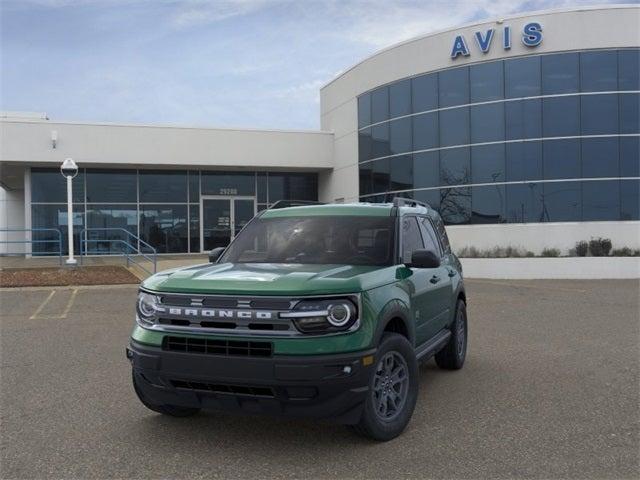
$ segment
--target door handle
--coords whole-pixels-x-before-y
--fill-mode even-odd
[[[436,275],[433,275],[430,280],[430,283],[435,284],[440,281],[440,277]]]

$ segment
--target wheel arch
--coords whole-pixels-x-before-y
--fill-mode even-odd
[[[411,344],[415,345],[415,325],[410,321],[411,317],[409,309],[404,303],[398,300],[393,300],[387,304],[380,314],[374,337],[374,345],[378,345],[385,332],[393,332],[405,336]]]

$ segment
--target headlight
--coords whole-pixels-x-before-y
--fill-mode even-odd
[[[152,324],[156,314],[156,307],[158,303],[158,297],[154,295],[141,291],[138,296],[137,303],[137,311],[138,317],[143,323],[148,324]]]
[[[355,325],[358,319],[358,314],[356,304],[352,300],[344,298],[333,299],[304,300],[298,303],[291,312],[281,313],[279,317],[292,319],[297,329],[303,333],[328,333],[348,330]]]

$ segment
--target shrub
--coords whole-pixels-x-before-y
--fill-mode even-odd
[[[610,239],[598,237],[599,238],[592,238],[589,242],[589,250],[593,256],[608,256],[612,248],[612,243]]]
[[[576,256],[583,257],[587,256],[587,254],[589,250],[589,243],[586,241],[580,241],[576,243],[575,248],[575,252]]]
[[[635,250],[628,247],[621,247],[623,248],[613,249],[611,253],[612,256],[627,257],[640,256],[640,250],[635,249]]]
[[[541,257],[559,257],[561,253],[559,249],[555,248],[544,248],[541,253]]]

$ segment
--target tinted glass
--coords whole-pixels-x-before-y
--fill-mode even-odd
[[[389,102],[388,87],[382,87],[371,92],[371,122],[375,123],[389,119]]]
[[[372,176],[372,165],[373,164],[369,163],[359,165],[359,195],[365,195],[375,192],[373,191]]]
[[[199,202],[200,198],[200,179],[198,171],[190,171],[188,175],[189,177],[189,201],[194,202]]]
[[[640,50],[620,50],[618,53],[618,86],[619,90],[640,90]]]
[[[414,113],[421,112],[438,108],[438,81],[437,74],[430,74],[417,77],[412,79],[412,109]]]
[[[585,92],[590,91],[616,91],[618,86],[617,57],[617,52],[613,51],[596,51],[592,52],[583,52],[580,54],[581,76],[581,90]]]
[[[543,221],[542,184],[532,183],[526,184],[510,184],[506,185],[507,210],[507,220],[511,223],[535,223]]]
[[[544,55],[541,59],[542,79],[542,95],[579,92],[579,56],[576,52],[567,54]]]
[[[201,177],[201,186],[203,195],[255,195],[255,174],[251,173],[215,172],[202,172]]]
[[[359,161],[364,161],[372,158],[372,147],[371,128],[366,128],[359,131],[358,134]]]
[[[391,168],[391,174],[390,178],[391,184],[390,186],[391,190],[405,190],[413,188],[413,160],[411,155],[401,155],[401,156],[390,158]]]
[[[586,95],[581,97],[581,130],[583,135],[612,134],[617,134],[619,129],[618,126],[618,95]]]
[[[472,187],[472,213],[471,222],[476,224],[489,223],[501,223],[505,222],[506,209],[505,194],[505,185],[492,185],[490,186]]]
[[[471,147],[471,168],[472,178],[471,183],[493,183],[505,181],[505,144],[497,144],[495,145],[488,145]]]
[[[390,113],[390,119],[399,116],[407,115],[411,113],[411,84],[410,80],[405,80],[394,83],[389,87]]]
[[[389,123],[385,123],[380,125],[377,125],[371,128],[372,136],[372,158],[390,155],[389,132]]]
[[[95,231],[88,236],[96,241],[88,243],[89,248],[89,252],[96,254],[121,253],[126,250],[132,252],[136,250],[136,246],[132,244],[132,248],[127,246],[122,242],[131,243],[131,237],[122,230],[125,230],[137,236],[138,232],[138,214],[136,204],[130,205],[88,205],[86,216],[87,228],[100,228],[109,230]]]
[[[543,184],[544,196],[544,210],[543,221],[557,222],[568,221],[581,221],[581,182],[550,182]]]
[[[505,145],[506,157],[506,181],[513,181],[538,180],[543,178],[542,142],[525,142],[509,143]]]
[[[442,150],[440,152],[440,185],[457,185],[470,183],[470,162],[469,147]]]
[[[140,235],[142,239],[154,247],[158,253],[184,253],[188,252],[188,234],[189,226],[186,205],[142,205],[140,212]]]
[[[199,228],[200,222],[200,213],[199,204],[190,204],[189,207],[189,217],[190,239],[190,253],[200,252],[200,232]]]
[[[87,202],[114,203],[137,202],[137,179],[136,171],[100,170],[87,170],[86,188],[87,190]]]
[[[386,158],[388,159],[377,160],[371,163],[372,165],[372,172],[373,192],[377,193],[389,191],[390,181],[390,159]]]
[[[564,139],[560,140],[543,141],[543,171],[545,179],[578,178],[581,172],[580,163],[580,140],[576,139]]]
[[[582,146],[582,174],[583,178],[605,177],[619,177],[619,160],[618,137],[608,137],[606,138],[584,138],[581,140]]]
[[[625,180],[620,181],[621,215],[621,220],[640,220],[640,180]]]
[[[52,229],[56,229],[61,233],[59,235],[52,231],[33,232],[31,237],[33,241],[32,248],[32,253],[37,254],[58,255],[61,247],[63,255],[68,254],[68,237],[67,232],[68,224],[67,205],[31,205],[31,220],[33,229],[43,228]],[[78,256],[80,253],[80,232],[84,227],[84,205],[73,205],[73,212],[74,240],[74,251]],[[23,244],[5,244],[6,251],[9,253],[14,253],[18,252],[23,248]],[[57,172],[60,177],[61,173]]]
[[[181,171],[147,171],[141,170],[139,173],[139,202],[161,202],[180,203],[187,202],[188,188],[187,172]]]
[[[413,154],[413,161],[414,183],[415,188],[422,188],[439,186],[440,177],[439,174],[439,152],[435,151],[433,152],[426,152]]]
[[[268,180],[269,202],[273,203],[279,200],[300,200],[317,201],[318,197],[318,187],[317,174],[314,173],[308,174],[289,173],[285,174],[269,173]]]
[[[591,181],[582,182],[582,188],[583,212],[582,221],[620,220],[620,181],[616,180],[614,181]]]
[[[505,61],[505,93],[507,98],[514,98],[540,95],[541,90],[540,85],[540,57],[530,57]]]
[[[256,179],[257,197],[257,201],[260,203],[267,203],[268,184],[267,177],[267,173],[263,172],[259,172]]]
[[[412,120],[413,128],[413,150],[419,150],[437,148],[439,144],[438,113],[432,112],[434,113],[423,114],[414,116]]]
[[[580,134],[580,121],[579,106],[580,98],[576,96],[566,97],[547,98],[543,99],[543,134],[545,137],[568,136],[576,136]]]
[[[540,138],[542,135],[542,101],[538,99],[525,100],[508,102],[504,104],[506,118],[505,122],[506,138],[508,140],[528,138]]]
[[[413,192],[413,198],[418,201],[426,203],[436,210],[439,210],[440,202],[440,193],[439,189],[431,189],[429,190],[417,190]]]
[[[640,137],[620,137],[620,175],[623,177],[640,177]]]
[[[361,127],[371,124],[371,98],[369,93],[361,95],[358,99],[358,126]]]
[[[441,251],[437,236],[432,226],[430,221],[425,217],[418,217],[418,221],[421,231],[423,241],[424,245],[424,248],[433,252],[438,256],[441,256]]]
[[[440,202],[440,213],[445,223],[450,224],[464,224],[469,223],[471,215],[471,188],[467,187],[461,188],[449,188],[440,190],[441,197]]]
[[[469,132],[469,107],[463,107],[439,112],[439,121],[440,147],[468,144],[470,139]]]
[[[439,236],[441,244],[445,253],[451,253],[450,245],[447,233],[442,219],[439,215],[433,219],[433,221],[436,231]]]
[[[632,94],[626,93],[619,95],[620,99],[620,133],[625,134],[636,134],[640,133],[640,123],[639,119],[640,115],[640,94]]]
[[[461,67],[439,72],[439,104],[440,108],[449,106],[460,105],[469,103],[469,72],[468,67]]]
[[[395,221],[394,217],[320,216],[309,217],[261,218],[249,223],[236,238],[221,258],[220,262],[247,263],[330,264],[371,265],[391,265],[393,260]]]
[[[505,136],[505,115],[503,102],[494,104],[479,105],[471,107],[471,143],[478,143],[504,140]]]
[[[31,168],[31,199],[32,203],[44,202],[49,203],[67,203],[67,193],[66,178],[64,178],[58,169],[47,169]],[[84,203],[84,172],[81,168],[72,181],[72,194],[74,203]]]
[[[412,150],[412,121],[411,117],[406,117],[400,119],[394,120],[389,123],[390,137],[390,148],[391,154],[394,154],[408,152]]]
[[[401,236],[402,240],[402,260],[405,264],[411,262],[412,254],[415,250],[422,249],[424,248],[424,246],[416,217],[404,217],[402,220],[402,232]]]
[[[499,61],[470,66],[470,100],[472,103],[499,99],[504,98],[504,81],[503,62]]]

